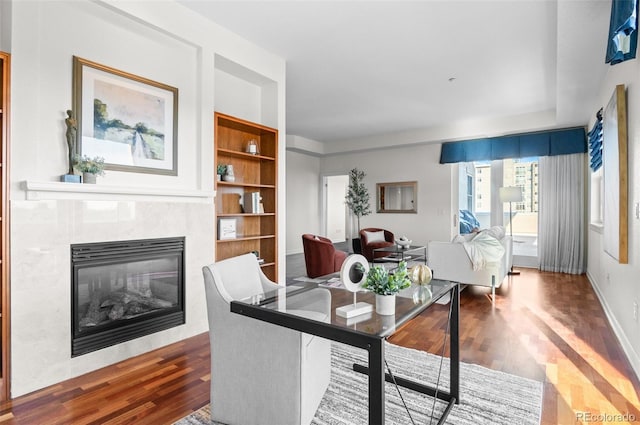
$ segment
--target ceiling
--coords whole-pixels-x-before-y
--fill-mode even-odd
[[[455,138],[455,129],[469,122],[510,122],[510,132],[588,124],[598,100],[598,92],[607,69],[604,60],[611,0],[515,0],[331,1],[223,1],[179,0],[179,2],[287,61],[286,114],[287,133],[327,144],[333,144],[376,136],[435,128],[449,128],[448,136]]]

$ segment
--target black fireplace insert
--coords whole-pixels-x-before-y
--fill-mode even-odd
[[[71,245],[72,307],[72,357],[84,354],[186,323],[185,322],[184,283],[184,237],[107,242]]]

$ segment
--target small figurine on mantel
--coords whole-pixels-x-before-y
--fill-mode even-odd
[[[66,110],[67,118],[65,119],[66,129],[66,135],[65,133],[68,149],[68,153],[69,169],[67,174],[61,176],[61,182],[69,182],[80,183],[81,180],[79,175],[74,174],[74,158],[76,157],[77,127],[77,120],[74,118],[72,110]]]

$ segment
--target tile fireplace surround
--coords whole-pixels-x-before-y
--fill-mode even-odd
[[[11,379],[12,397],[16,397],[206,331],[207,326],[204,290],[201,267],[214,259],[213,196],[180,197],[174,196],[165,197],[108,194],[100,196],[80,193],[73,199],[62,199],[54,194],[47,196],[27,190],[26,200],[11,200]],[[70,245],[78,243],[172,237],[185,236],[185,272],[186,324],[77,357],[71,358],[71,286]]]

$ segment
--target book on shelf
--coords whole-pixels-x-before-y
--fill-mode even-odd
[[[261,199],[260,192],[244,192],[244,213],[256,214],[260,213],[260,204]]]

